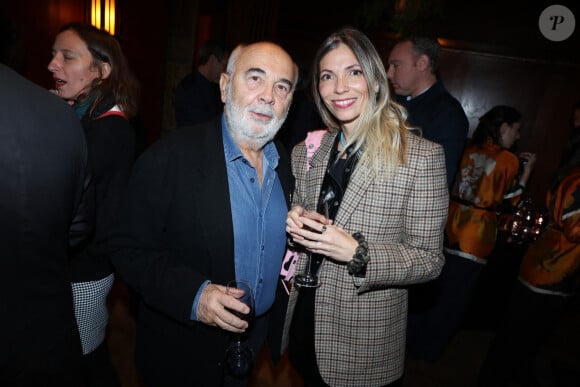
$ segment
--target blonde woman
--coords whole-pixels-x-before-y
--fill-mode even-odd
[[[444,262],[442,240],[448,205],[444,152],[441,147],[414,134],[406,122],[406,111],[390,99],[385,68],[374,46],[364,34],[354,29],[344,28],[330,35],[318,49],[313,68],[313,88],[315,101],[328,129],[315,153],[308,159],[304,143],[298,144],[292,152],[292,167],[296,182],[292,208],[288,213],[286,229],[294,243],[313,254],[311,271],[318,275],[319,288],[293,286],[290,296],[282,346],[287,343],[291,362],[303,378],[306,386],[380,386],[400,384],[404,363],[407,308],[407,285],[427,281],[438,275]],[[303,253],[296,269],[297,275],[305,271],[307,254]],[[306,211],[305,206],[318,211]]]

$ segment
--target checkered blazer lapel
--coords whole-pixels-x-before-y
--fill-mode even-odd
[[[342,225],[347,224],[348,220],[358,205],[360,197],[362,197],[374,180],[369,165],[363,161],[359,161],[356,166],[350,180],[335,220],[335,224]],[[306,172],[307,187],[310,187],[310,191],[306,193],[307,202],[312,208],[316,207],[322,184],[333,150],[333,145],[338,134],[334,132],[330,132],[322,139],[320,147],[317,152],[313,155],[310,161],[311,170]]]
[[[348,223],[351,216],[359,204],[360,198],[364,196],[367,190],[374,180],[372,172],[367,162],[359,160],[351,177],[341,203],[334,223],[342,227]]]
[[[306,152],[300,152],[300,157],[294,164],[295,173],[301,178],[303,177],[307,180],[305,186],[308,187],[308,191],[300,193],[299,196],[301,196],[300,200],[305,201],[309,208],[316,208],[317,203],[322,183],[332,151],[333,144],[337,134],[330,132],[322,138],[319,149],[314,154],[310,160],[310,169],[306,171]]]

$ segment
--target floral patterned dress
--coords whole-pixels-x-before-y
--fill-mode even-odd
[[[576,167],[566,176],[555,189],[547,193],[547,204],[550,216],[550,224],[537,241],[530,246],[522,261],[520,268],[520,281],[531,290],[537,293],[560,295],[570,295],[575,293],[580,286],[580,167]]]
[[[491,253],[495,245],[497,232],[497,208],[506,200],[516,203],[523,191],[523,186],[519,184],[519,160],[514,154],[494,144],[488,144],[481,146],[471,144],[466,149],[463,154],[454,186],[452,190],[446,231],[445,252],[483,264]]]

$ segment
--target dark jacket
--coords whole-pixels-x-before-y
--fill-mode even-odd
[[[159,385],[184,386],[219,386],[222,373],[221,363],[229,336],[227,332],[189,319],[194,298],[203,281],[209,280],[217,284],[223,284],[235,277],[233,234],[228,184],[220,119],[194,127],[187,127],[172,133],[149,148],[136,163],[129,185],[127,201],[122,218],[117,251],[113,261],[124,280],[142,296],[142,305],[138,318],[136,358],[138,366],[147,382],[159,378],[164,382]],[[277,172],[288,201],[293,187],[288,158],[279,145],[280,161]]]
[[[94,232],[84,247],[74,257],[72,269],[72,282],[83,282],[99,280],[107,276],[113,272],[113,267],[109,260],[110,244],[114,229],[117,225],[127,184],[135,158],[136,150],[136,138],[134,130],[128,120],[118,115],[110,115],[98,118],[114,106],[113,102],[104,102],[92,113],[87,112],[83,117],[82,122],[86,138],[90,165],[94,182],[96,214]]]
[[[397,101],[407,109],[409,114],[408,119],[412,126],[421,128],[423,137],[444,146],[448,188],[451,188],[467,138],[469,127],[469,123],[461,104],[445,88],[441,81],[437,81],[434,85],[421,95],[407,101],[406,97],[396,96]]]
[[[0,259],[0,271],[3,275],[0,285],[0,386],[31,385],[64,386],[71,385],[81,354],[81,349],[74,315],[70,279],[69,242],[79,243],[89,230],[91,208],[87,188],[87,151],[81,125],[71,108],[60,98],[26,80],[5,66],[0,65],[0,163],[0,244],[2,248]]]

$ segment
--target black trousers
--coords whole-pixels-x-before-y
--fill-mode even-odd
[[[508,386],[510,382],[515,381],[525,386],[536,386],[535,367],[536,356],[541,346],[553,329],[565,308],[568,299],[564,297],[537,293],[530,290],[518,281],[514,289],[506,317],[500,326],[491,344],[479,374],[478,385],[484,387],[499,387]]]
[[[289,359],[293,366],[304,381],[304,387],[329,387],[322,378],[317,364],[314,345],[314,305],[315,289],[304,289],[300,290],[300,294],[296,302],[293,318],[289,335],[289,344],[288,349]],[[395,381],[382,387],[398,387],[402,386],[402,378]]]
[[[465,315],[466,310],[479,277],[485,265],[450,254],[445,254],[446,261],[439,278],[424,284],[414,285],[409,289],[409,310],[407,330],[407,350],[410,357],[433,362],[438,360],[443,353],[454,336]]]
[[[100,346],[90,353],[83,356],[82,363],[83,378],[85,387],[121,387],[118,375],[111,362],[108,348],[105,341]]]

